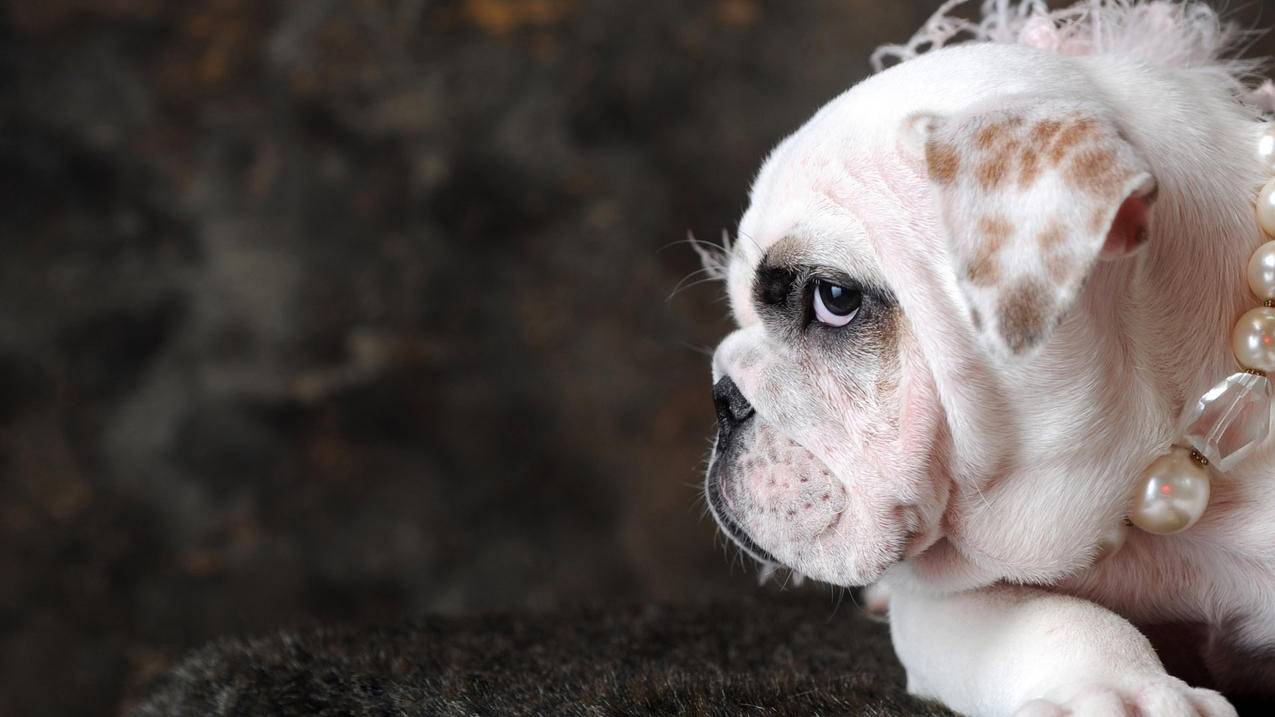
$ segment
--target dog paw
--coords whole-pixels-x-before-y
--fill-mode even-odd
[[[1237,712],[1223,696],[1212,690],[1193,688],[1176,678],[1161,676],[1127,689],[1104,684],[1090,684],[1043,699],[1032,700],[1015,711],[1015,717],[1236,717]]]

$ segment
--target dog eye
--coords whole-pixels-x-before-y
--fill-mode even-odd
[[[861,305],[862,295],[859,290],[832,283],[825,280],[816,279],[813,295],[814,316],[822,323],[834,327],[842,327],[850,323],[855,317]]]

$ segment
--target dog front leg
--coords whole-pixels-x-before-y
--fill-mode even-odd
[[[1236,715],[1234,708],[1217,692],[1192,687],[1168,674],[1147,639],[1126,620],[1094,603],[1033,588],[997,586],[945,596],[932,596],[909,590],[892,590],[889,606],[892,636],[896,650],[907,671],[910,693],[937,700],[964,714],[986,716],[1012,715],[1031,717],[1151,715],[1177,717],[1219,717]]]

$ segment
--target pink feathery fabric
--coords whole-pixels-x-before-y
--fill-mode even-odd
[[[880,46],[870,57],[874,71],[948,45],[972,42],[986,42],[1029,45],[1068,55],[1116,54],[1136,58],[1153,65],[1216,69],[1219,81],[1230,85],[1250,103],[1265,111],[1275,111],[1275,87],[1268,82],[1252,90],[1259,62],[1228,57],[1254,33],[1222,19],[1215,10],[1200,2],[1137,2],[1130,0],[1083,0],[1065,8],[1051,11],[1044,0],[983,0],[977,19],[967,19],[953,13],[971,0],[947,0],[907,43]]]

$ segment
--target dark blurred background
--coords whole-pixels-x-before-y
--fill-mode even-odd
[[[702,601],[758,591],[755,572],[724,547],[699,500],[700,472],[713,428],[706,352],[730,327],[719,284],[693,285],[668,298],[699,263],[683,239],[688,230],[714,240],[743,212],[749,180],[767,150],[826,100],[865,75],[875,45],[907,39],[939,2],[721,0],[690,3],[667,0],[7,0],[0,30],[0,692],[0,714],[110,714],[129,707],[158,672],[185,651],[217,636],[323,622],[386,623],[424,614],[543,608],[587,602]],[[1257,2],[1237,11],[1248,22],[1262,11]]]

